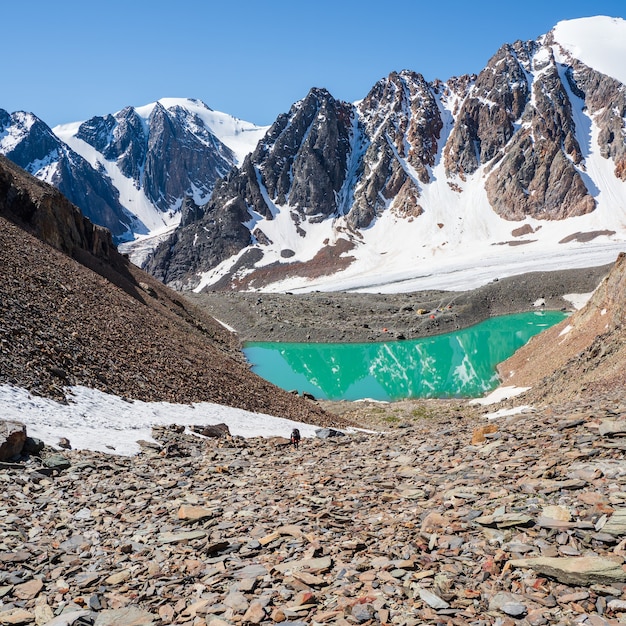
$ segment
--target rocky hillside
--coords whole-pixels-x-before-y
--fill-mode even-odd
[[[389,407],[384,434],[366,433],[303,440],[296,451],[282,438],[215,439],[179,434],[169,428],[153,430],[162,447],[150,446],[132,458],[77,451],[49,454],[4,468],[1,476],[0,523],[0,623],[48,626],[164,626],[305,625],[502,626],[620,626],[626,616],[626,465],[623,457],[626,402],[596,397],[592,402],[565,405],[489,422],[458,406],[444,412],[432,402],[398,419],[395,407]]]
[[[613,390],[626,389],[626,294],[626,254],[622,253],[608,275],[598,287],[587,304],[565,321],[535,337],[512,357],[500,365],[499,372],[505,384],[533,388],[526,396],[529,400],[556,402],[574,397],[592,397]]]
[[[560,38],[559,27],[537,40],[503,45],[479,74],[429,82],[414,71],[395,72],[378,82],[364,99],[355,104],[338,101],[327,90],[315,89],[278,119],[243,165],[218,183],[211,199],[158,248],[145,266],[150,273],[178,289],[224,288],[263,288],[285,279],[279,288],[306,287],[309,280],[340,272],[363,282],[366,271],[431,272],[449,253],[475,254],[480,247],[489,255],[507,255],[522,246],[527,255],[538,254],[544,244],[556,249],[595,240],[621,241],[624,237],[622,207],[626,198],[626,148],[623,139],[626,94],[622,81],[582,62]],[[607,21],[606,28],[620,27],[626,34],[626,24]],[[584,45],[583,20],[579,36]]]
[[[129,398],[151,401],[161,400],[182,403],[208,401],[315,423],[329,422],[319,408],[272,386],[251,373],[239,355],[237,343],[225,329],[133,266],[114,248],[109,232],[92,224],[57,191],[0,157],[0,307],[0,383],[25,387],[38,394],[63,400],[65,386],[82,385]]]

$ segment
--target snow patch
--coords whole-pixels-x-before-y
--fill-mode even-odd
[[[501,409],[495,412],[483,415],[487,420],[494,420],[499,418],[511,416],[531,412],[535,409],[529,405],[520,405],[522,406],[515,407],[508,409]]]
[[[563,336],[567,334],[571,331],[573,327],[570,325],[568,325],[564,327],[559,334],[559,336]]]
[[[580,294],[565,294],[562,296],[564,300],[570,302],[574,309],[579,310],[585,306],[592,296],[593,292],[588,293]]]
[[[230,332],[236,334],[237,332],[237,330],[231,326],[224,322],[216,318],[214,318],[217,322]]]
[[[500,386],[485,397],[471,400],[468,404],[480,405],[484,406],[497,403],[517,396],[529,390],[531,387]]]
[[[233,436],[254,437],[289,436],[292,429],[298,427],[303,437],[314,437],[317,426],[206,402],[184,405],[159,402],[126,401],[119,397],[81,386],[73,387],[67,390],[71,395],[67,405],[39,396],[34,396],[24,389],[1,384],[0,389],[0,412],[4,419],[23,423],[26,427],[28,436],[40,439],[49,445],[56,445],[60,437],[67,437],[74,449],[89,450],[128,456],[137,454],[141,449],[138,440],[153,441],[151,430],[153,426],[178,424],[183,425],[213,425],[226,422]]]

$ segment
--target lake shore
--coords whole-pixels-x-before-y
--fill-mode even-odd
[[[591,293],[609,271],[611,264],[591,268],[564,270],[557,272],[536,272],[500,279],[476,289],[462,292],[442,291],[428,291],[392,294],[382,294],[346,292],[313,292],[306,294],[243,292],[211,292],[199,294],[187,294],[187,298],[207,313],[236,331],[242,344],[249,341],[315,342],[373,342],[424,337],[466,328],[491,317],[545,308],[555,310],[572,311],[575,307],[566,295]]]

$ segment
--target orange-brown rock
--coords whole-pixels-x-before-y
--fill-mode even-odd
[[[474,445],[485,442],[487,438],[485,435],[494,433],[498,431],[498,428],[496,424],[486,424],[488,425],[481,426],[475,429],[472,434],[471,444]]]

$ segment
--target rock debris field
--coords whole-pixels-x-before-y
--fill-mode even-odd
[[[571,310],[572,304],[562,296],[569,294],[586,294],[593,291],[611,268],[607,266],[549,272],[534,272],[495,281],[476,289],[463,292],[443,291],[385,294],[346,292],[293,294],[287,293],[219,292],[187,293],[186,298],[203,311],[236,329],[241,341],[332,342],[375,342],[431,336],[468,327],[494,316],[537,310],[537,303],[554,310]]]
[[[375,431],[342,434],[321,430],[320,437],[304,439],[296,450],[283,438],[202,437],[176,428],[157,428],[153,434],[161,446],[146,443],[136,457],[111,456],[93,452],[49,449],[20,463],[4,464],[0,476],[0,624],[72,625],[139,625],[322,624],[585,625],[596,626],[626,623],[626,402],[622,396],[607,396],[596,400],[488,419],[483,408],[425,402],[400,416],[390,414],[394,405],[381,405]]]

